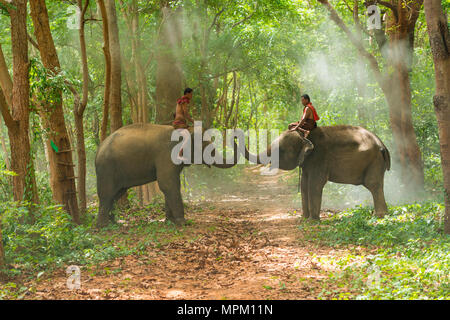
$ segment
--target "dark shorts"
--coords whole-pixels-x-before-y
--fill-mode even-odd
[[[312,119],[306,119],[304,123],[301,127],[301,128],[305,130],[310,131],[316,128],[317,126],[317,122]]]
[[[187,123],[183,121],[179,120],[174,120],[172,123],[173,127],[176,129],[187,129],[188,127]]]
[[[310,131],[317,127],[317,122],[312,119],[306,119],[302,126],[298,127],[305,130]],[[291,129],[296,126],[294,125],[289,125],[288,129]]]

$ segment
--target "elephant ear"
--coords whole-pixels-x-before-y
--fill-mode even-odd
[[[298,158],[298,166],[301,167],[302,167],[304,161],[307,156],[313,151],[314,147],[313,143],[308,139],[302,137],[302,145]]]

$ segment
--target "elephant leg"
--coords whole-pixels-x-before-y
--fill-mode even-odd
[[[98,188],[99,204],[99,208],[96,226],[98,228],[106,227],[108,224],[111,211],[113,208],[114,200],[114,196],[115,192],[113,183],[108,179],[100,179],[97,183]]]
[[[383,183],[377,183],[379,184],[375,184],[365,185],[365,186],[371,193],[373,198],[375,213],[377,217],[382,218],[383,218],[388,211],[387,206],[385,200],[383,188]]]
[[[126,192],[127,190],[127,188],[122,188],[115,194],[114,198],[113,203],[117,202]],[[115,221],[115,217],[112,211],[112,209],[109,214],[109,220],[114,223]]]
[[[384,163],[377,163],[371,166],[368,170],[364,179],[364,185],[371,193],[373,198],[375,213],[378,217],[382,218],[388,211],[384,195]]]
[[[174,218],[172,213],[168,202],[167,198],[166,196],[165,203],[165,207],[166,221],[174,221]]]
[[[308,175],[306,171],[302,169],[301,184],[301,189],[302,205],[303,217],[305,218],[309,218],[310,216],[309,207],[308,188]]]
[[[314,175],[313,173],[308,180],[308,205],[310,217],[315,220],[320,220],[320,211],[321,207],[322,197],[323,188],[326,182],[326,180],[320,177],[320,174]]]
[[[109,218],[113,205],[113,200],[114,199],[105,197],[100,199],[99,211],[97,219],[96,227],[98,228],[102,228],[107,226],[109,222]]]
[[[164,194],[165,198],[165,203],[169,209],[166,213],[166,218],[171,221],[178,225],[182,225],[186,222],[184,216],[184,208],[181,195],[180,184],[180,178],[179,171],[171,174],[167,175],[162,174],[158,175],[158,183],[161,190]]]

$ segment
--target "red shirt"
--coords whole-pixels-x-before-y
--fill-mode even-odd
[[[189,97],[188,97],[184,95],[185,96],[183,96],[179,99],[177,100],[177,104],[189,103],[190,101]]]
[[[316,121],[320,119],[316,111],[311,102],[307,104],[307,107],[306,105],[303,112],[303,116],[305,115],[306,111],[306,110],[308,107],[312,110],[313,114],[314,121]]]

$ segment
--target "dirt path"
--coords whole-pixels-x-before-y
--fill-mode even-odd
[[[32,298],[57,299],[316,299],[321,290],[326,273],[313,257],[335,254],[330,248],[322,248],[300,241],[302,235],[298,227],[299,214],[291,204],[293,191],[284,184],[279,182],[285,172],[281,172],[275,176],[260,176],[258,167],[252,167],[245,171],[243,188],[238,192],[224,194],[196,205],[204,209],[188,213],[187,218],[193,220],[192,224],[184,229],[185,236],[168,244],[157,247],[147,247],[145,255],[124,257],[102,264],[103,268],[120,271],[105,275],[92,274],[83,271],[81,277],[81,290],[69,291],[66,286],[67,277],[64,270],[55,273],[52,278],[39,283]]]

